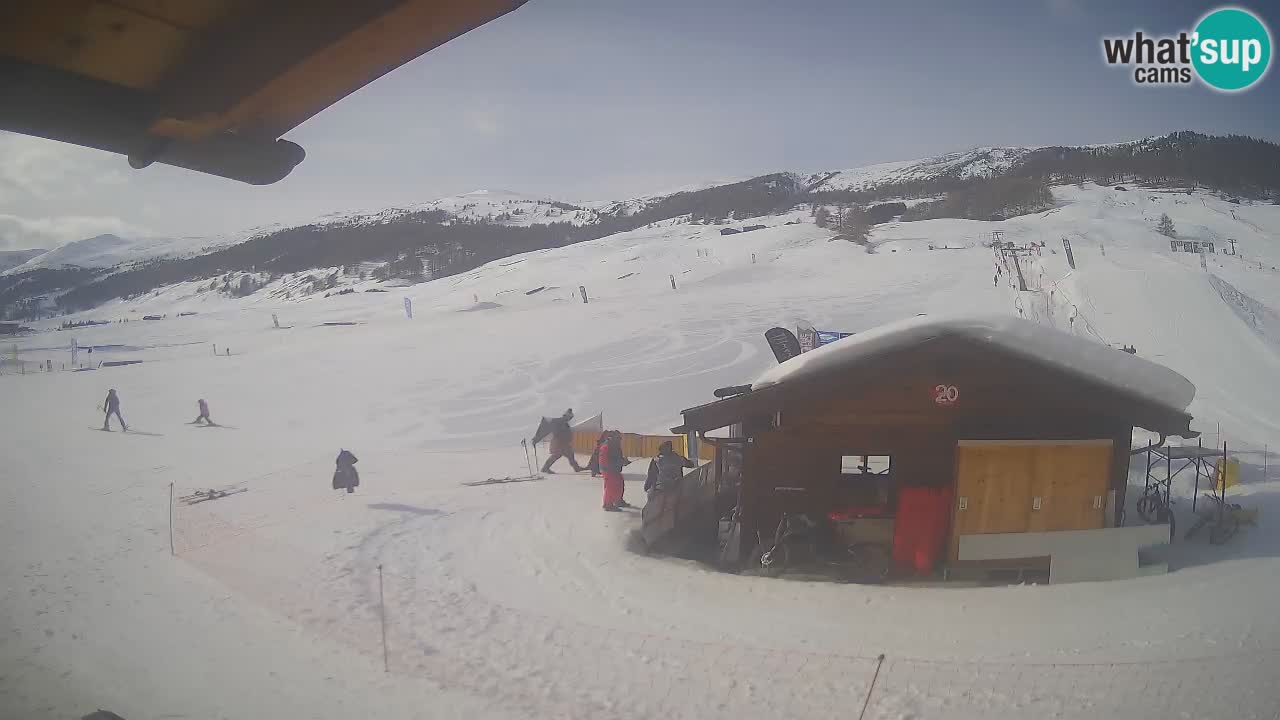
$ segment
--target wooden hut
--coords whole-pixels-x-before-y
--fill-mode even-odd
[[[771,368],[744,393],[682,411],[684,422],[672,432],[697,434],[723,451],[732,446],[741,466],[737,498],[737,524],[728,556],[747,558],[761,536],[770,537],[783,511],[854,520],[856,537],[892,543],[895,560],[926,572],[946,558],[950,566],[960,566],[959,547],[964,536],[1092,531],[1122,525],[1132,431],[1135,425],[1166,436],[1193,437],[1186,411],[1195,387],[1178,373],[1133,355],[1016,318],[937,318],[920,316],[848,337]],[[730,426],[738,437],[716,439],[705,433]]]

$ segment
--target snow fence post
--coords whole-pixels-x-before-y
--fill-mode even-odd
[[[173,501],[174,483],[171,481],[169,485],[169,536],[172,556],[176,556],[173,533]]]
[[[389,667],[386,630],[385,605],[385,601],[383,575],[383,567],[381,563],[377,567],[378,571],[379,583],[380,616],[381,628],[381,635],[383,648],[384,662],[384,672],[389,673]]]
[[[863,720],[865,715],[879,674],[885,658],[883,653],[878,656],[876,669],[866,695],[864,699],[864,703],[858,716],[858,720]]]

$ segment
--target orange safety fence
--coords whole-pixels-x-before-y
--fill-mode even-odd
[[[677,452],[688,456],[687,438],[681,435],[649,435],[630,433],[622,433],[623,443],[622,447],[623,455],[629,458],[657,456],[660,445],[669,440]],[[575,453],[590,455],[594,450],[599,433],[595,431],[574,431],[573,436],[573,446]],[[709,443],[699,443],[699,459],[705,461],[714,459],[715,448]]]

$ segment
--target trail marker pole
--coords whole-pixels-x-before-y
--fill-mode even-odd
[[[1196,467],[1195,485],[1193,492],[1193,498],[1192,511],[1195,512],[1199,493],[1200,471],[1200,462],[1197,460]],[[1203,457],[1203,439],[1202,437],[1198,439],[1199,456]]]
[[[1221,488],[1218,506],[1218,523],[1221,524],[1223,515],[1225,511],[1225,497],[1227,486],[1227,478],[1229,457],[1228,456],[1227,445],[1224,441],[1223,445],[1221,483]]]
[[[380,563],[377,567],[378,571],[379,583],[380,616],[381,620],[381,635],[383,648],[384,662],[384,672],[389,673],[389,666],[386,629],[385,604],[383,573],[383,567]]]
[[[171,555],[176,556],[176,552],[174,543],[173,528],[173,505],[174,483],[170,481],[169,488],[169,535],[171,550]]]

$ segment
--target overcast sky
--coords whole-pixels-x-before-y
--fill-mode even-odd
[[[307,148],[307,159],[289,177],[272,187],[253,187],[158,165],[134,172],[120,156],[0,132],[0,249],[50,246],[96,234],[188,236],[238,232],[261,224],[305,222],[325,213],[417,202],[481,188],[508,189],[573,201],[630,197],[693,183],[787,170],[813,171],[916,158],[982,145],[1082,144],[1131,139],[1182,129],[1280,139],[1280,83],[1273,68],[1261,85],[1244,94],[1222,95],[1197,87],[1135,88],[1130,71],[1102,63],[1102,36],[1183,31],[1217,3],[1177,1],[993,0],[989,2],[806,0],[531,0],[524,7],[423,56],[337,104],[286,136]],[[1243,3],[1261,13],[1276,35],[1280,16],[1269,3]]]

